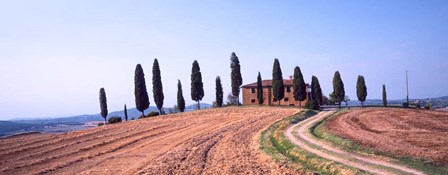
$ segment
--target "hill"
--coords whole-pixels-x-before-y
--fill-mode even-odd
[[[256,135],[274,122],[297,113],[299,109],[289,108],[259,107],[226,107],[173,114],[131,121],[62,134],[45,134],[23,135],[0,140],[0,174],[120,174],[245,174],[249,172],[257,174],[303,174],[296,169],[277,165],[274,161],[262,156],[255,139]]]

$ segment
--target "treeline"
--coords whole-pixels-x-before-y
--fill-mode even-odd
[[[144,111],[149,108],[150,102],[146,85],[145,74],[140,63],[136,65],[134,76],[134,87],[135,103],[136,109],[142,113],[142,114],[139,118],[149,117],[159,115],[163,115],[164,96],[163,87],[161,79],[161,72],[158,60],[154,59],[152,70],[152,81],[153,99],[159,112],[152,112],[146,116]],[[194,60],[192,64],[191,75],[191,99],[197,103],[197,109],[200,109],[200,102],[205,95],[203,86],[202,75],[198,61]],[[241,74],[241,68],[239,60],[235,53],[232,51],[230,58],[232,96],[236,98],[237,100],[236,104],[240,104],[239,101],[240,87],[243,82]],[[101,115],[104,119],[106,125],[108,113],[106,92],[104,88],[100,88],[99,97]],[[178,79],[177,88],[177,103],[175,106],[179,112],[184,112],[185,108],[185,101],[181,81]],[[216,81],[216,99],[217,107],[223,107],[223,91],[220,76],[217,76]],[[109,117],[109,123],[121,122],[121,117]],[[128,120],[126,103],[124,106],[124,112],[125,120]]]
[[[345,91],[344,84],[340,75],[339,71],[336,71],[333,77],[332,86],[333,84],[333,92],[329,94],[329,97],[323,95],[321,87],[319,81],[317,77],[313,75],[311,78],[311,82],[307,90],[307,85],[304,80],[303,75],[299,66],[294,67],[293,86],[292,91],[295,101],[299,101],[299,107],[301,107],[302,102],[307,99],[306,108],[315,109],[320,109],[320,105],[337,105],[341,107],[342,102],[346,102],[350,101],[349,97],[345,95]],[[280,102],[284,97],[285,88],[283,82],[282,69],[281,71],[280,63],[278,59],[274,59],[273,69],[272,74],[272,94],[274,99],[280,106]],[[365,82],[364,76],[359,75],[357,80],[356,89],[357,98],[361,103],[361,107],[363,107],[366,100],[367,94],[367,88]],[[266,99],[264,99],[263,92],[262,80],[260,72],[258,72],[257,81],[257,94],[258,104],[262,105]],[[383,85],[383,105],[387,107],[387,97],[386,92],[385,85]]]

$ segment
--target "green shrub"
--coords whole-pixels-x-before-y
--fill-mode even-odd
[[[111,124],[118,123],[122,122],[122,118],[120,117],[112,117],[108,119],[108,123]]]
[[[408,108],[409,106],[409,104],[405,102],[404,101],[403,106],[404,108]]]
[[[151,111],[150,113],[145,116],[141,115],[137,118],[139,119],[151,117],[158,116],[159,114],[159,112],[155,111]]]
[[[100,124],[99,122],[97,126],[103,126],[104,124],[102,121]]]
[[[314,100],[311,100],[307,102],[305,106],[305,108],[315,110],[319,110],[320,108],[319,104]]]

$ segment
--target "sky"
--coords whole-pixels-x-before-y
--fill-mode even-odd
[[[191,66],[194,60],[198,61],[202,72],[205,94],[203,102],[211,104],[215,98],[215,78],[220,75],[224,88],[225,98],[230,91],[230,54],[235,51],[240,60],[244,85],[255,82],[259,70],[263,79],[271,79],[274,58],[279,59],[285,80],[292,74],[295,66],[300,67],[307,83],[311,82],[311,76],[316,75],[326,96],[332,92],[332,79],[335,71],[340,71],[346,93],[352,100],[356,100],[356,81],[358,75],[364,75],[368,91],[367,99],[381,99],[382,84],[386,84],[388,99],[402,99],[406,98],[405,71],[409,70],[409,86],[410,98],[440,97],[448,95],[448,1],[388,0],[343,1],[339,0],[319,1],[278,1],[200,0],[196,1],[178,0],[142,1],[83,0],[75,1],[57,0],[27,1],[0,1],[0,120],[15,118],[30,118],[99,113],[99,88],[104,87],[106,91],[109,111],[122,110],[125,103],[130,108],[135,107],[134,92],[134,72],[137,64],[141,64],[144,69],[151,105],[154,105],[151,80],[152,65],[155,58],[159,61],[165,98],[164,107],[171,107],[176,104],[177,80],[182,81],[184,96],[188,105],[194,103],[190,96],[190,84]]]

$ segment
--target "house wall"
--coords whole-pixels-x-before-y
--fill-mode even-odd
[[[257,91],[256,87],[253,94],[252,92],[252,88],[242,88],[243,100],[243,104],[246,105],[258,105]],[[285,97],[281,100],[280,101],[280,105],[285,106],[299,106],[299,101],[295,101],[294,98],[292,86],[285,86]],[[264,87],[263,90],[263,94],[264,100],[263,105],[271,105],[275,106],[279,105],[279,101],[274,101],[274,97],[272,91],[272,87]],[[301,102],[303,107],[307,102],[307,100],[305,100]],[[291,92],[287,92],[287,87],[289,87]],[[307,98],[308,100],[308,96],[307,94]]]

